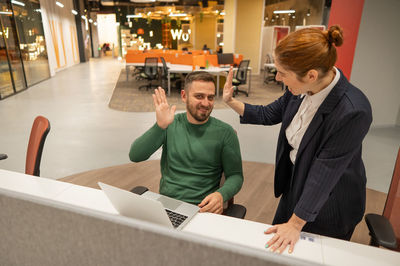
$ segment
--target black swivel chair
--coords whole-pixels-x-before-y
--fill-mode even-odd
[[[168,67],[164,58],[165,57],[160,57],[161,60],[163,65],[161,69],[161,77],[163,84],[163,88],[165,88],[167,87],[168,77]],[[174,81],[175,85],[175,86],[179,91],[180,92],[182,84],[182,83],[181,79],[179,75],[175,73],[170,73],[170,82],[173,83]]]
[[[159,86],[156,84],[152,84],[152,80],[157,80],[158,78],[158,57],[148,57],[145,59],[144,72],[140,73],[140,77],[149,81],[149,83],[145,85],[140,86],[139,89],[139,90],[142,88],[146,88],[146,90],[153,88],[151,87],[155,87]]]
[[[275,78],[277,73],[277,71],[275,67],[273,66],[274,62],[273,58],[271,54],[267,54],[265,63],[270,65],[266,66],[264,66],[264,82],[265,84],[269,84],[272,80],[272,82],[277,82]]]
[[[371,246],[381,246],[396,251],[400,251],[400,178],[400,148],[399,148],[391,182],[386,201],[382,215],[370,213],[365,215],[365,221],[368,227],[371,238],[370,243]]]
[[[232,81],[232,85],[234,86],[234,96],[236,96],[239,92],[244,93],[248,98],[249,91],[239,90],[239,86],[247,83],[247,74],[250,61],[251,60],[242,60],[239,66],[235,76]]]

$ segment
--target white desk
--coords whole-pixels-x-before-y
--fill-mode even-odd
[[[293,254],[288,254],[286,250],[281,256],[289,256],[314,262],[326,265],[399,265],[400,259],[400,253],[336,239],[307,233],[302,233],[302,237],[296,245]],[[14,172],[4,170],[0,170],[0,188],[54,200],[90,209],[113,214],[118,214],[102,191],[90,188],[44,178],[36,177]],[[270,225],[219,215],[207,213],[199,213],[191,220],[183,230],[183,232],[199,235],[242,246],[244,246],[268,252],[271,252],[263,247],[272,236],[263,233]]]

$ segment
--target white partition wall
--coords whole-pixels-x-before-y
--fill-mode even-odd
[[[400,1],[396,0],[374,1],[376,0],[366,0],[364,5],[357,43],[354,58],[351,77],[351,82],[361,89],[367,96],[371,103],[373,111],[373,126],[385,127],[388,126],[400,126],[400,91],[399,78],[400,70],[399,66],[400,58],[399,45],[400,41],[398,11],[400,8]]]
[[[79,55],[77,35],[74,14],[72,14],[73,6],[73,0],[61,0],[57,1],[62,5],[57,5],[55,0],[40,0],[43,19],[43,25],[44,29],[49,61],[50,70],[52,76],[59,70],[64,69],[80,62]]]

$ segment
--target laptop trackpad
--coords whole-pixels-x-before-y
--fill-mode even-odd
[[[183,203],[182,202],[168,197],[162,196],[161,196],[156,200],[161,202],[165,208],[172,210],[174,210],[179,206]]]

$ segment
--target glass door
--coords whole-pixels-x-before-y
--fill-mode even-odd
[[[10,77],[14,88],[13,91],[14,93],[22,90],[27,87],[21,56],[20,48],[18,44],[18,37],[15,23],[13,19],[13,12],[10,3],[5,0],[0,0],[0,29],[2,40],[0,43],[0,50],[3,54],[5,50],[5,56],[1,55],[1,57],[7,58],[8,63],[9,71],[12,75]],[[5,96],[1,95],[1,98],[10,95],[10,91],[5,91]],[[5,67],[5,64],[1,63],[1,67]]]
[[[13,86],[13,83],[11,75],[10,68],[7,51],[5,45],[4,39],[4,35],[1,27],[0,29],[0,99],[4,98],[15,93]],[[3,16],[2,12],[0,16]],[[1,18],[0,21],[1,23]]]

